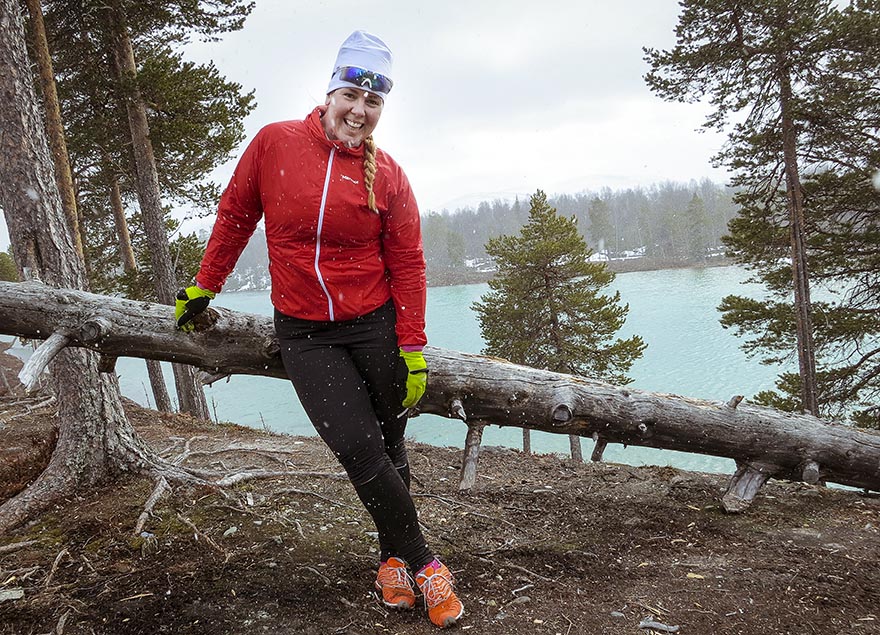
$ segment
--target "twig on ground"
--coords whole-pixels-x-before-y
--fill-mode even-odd
[[[466,511],[461,514],[464,515],[470,515],[475,516],[489,520],[493,522],[499,522],[499,521],[516,529],[521,529],[516,525],[506,520],[501,518],[493,517],[483,514],[471,511]]]
[[[326,584],[329,585],[333,582],[325,575],[319,571],[315,568],[310,566],[303,566],[302,568],[307,570],[313,573],[325,581]]]
[[[26,580],[39,570],[41,566],[32,566],[34,567],[29,567],[14,569],[8,571],[0,570],[0,583],[4,584],[8,584],[11,578],[16,578],[22,581]]]
[[[49,586],[62,558],[69,553],[66,548],[58,553],[48,574],[44,584],[45,588]]]
[[[36,404],[31,405],[26,407],[24,412],[11,416],[8,420],[9,422],[18,418],[24,417],[32,413],[33,411],[48,407],[54,404],[56,400],[54,396],[53,396]]]
[[[190,520],[179,513],[177,513],[177,518],[182,522],[192,529],[195,534],[197,539],[200,537],[204,539],[206,543],[220,553],[224,555],[226,561],[228,561],[231,555],[221,547],[209,536],[205,534]]]
[[[157,502],[170,488],[167,481],[163,476],[159,476],[154,489],[150,496],[147,500],[134,528],[134,535],[139,536],[143,530],[145,524]]]
[[[191,458],[199,456],[213,456],[230,453],[243,454],[254,454],[283,465],[288,465],[287,461],[272,454],[292,454],[294,453],[281,450],[268,450],[257,448],[242,447],[240,448],[232,446],[233,447],[222,448],[214,450],[204,450],[194,451],[188,454],[187,458]]]
[[[342,479],[347,478],[344,473],[313,472],[307,471],[248,471],[229,475],[216,482],[216,485],[220,487],[226,487],[247,481],[256,479],[286,477],[291,476],[323,478]]]
[[[505,567],[517,570],[537,578],[542,581],[556,584],[555,580],[543,576],[521,566],[506,562],[500,564],[488,558],[477,555],[477,559],[497,567]]]
[[[349,623],[342,627],[337,628],[334,632],[334,635],[345,635],[348,631],[349,627],[353,625],[355,622],[355,620],[350,620]]]
[[[302,490],[293,488],[285,488],[275,493],[280,494],[287,494],[292,493],[297,494],[314,496],[336,505],[357,511],[361,511],[361,508],[357,507],[329,498],[318,493],[306,490]]]
[[[552,579],[545,577],[530,570],[524,567],[510,563],[505,563],[507,564],[501,565],[518,570],[535,577],[543,581],[551,583],[555,583],[556,581]]]
[[[668,625],[648,619],[644,619],[639,624],[639,629],[650,629],[653,631],[657,631],[667,633],[677,633],[681,628],[677,625]]]
[[[658,616],[668,615],[669,611],[660,607],[654,607],[637,601],[633,603],[643,608]]]
[[[507,510],[520,512],[532,514],[538,514],[545,513],[542,509],[528,509],[511,506],[503,506],[503,509]]]
[[[449,499],[436,494],[428,493],[415,493],[415,492],[410,495],[414,498],[431,498],[444,503],[451,507],[476,507],[469,503]]]
[[[529,583],[511,591],[511,593],[515,596],[519,593],[535,586],[534,584],[530,583]]]
[[[90,569],[92,573],[97,573],[97,571],[88,558],[83,554],[79,557],[81,557],[86,566]]]
[[[68,609],[59,619],[56,625],[55,630],[53,635],[63,635],[64,629],[67,621],[72,611],[71,609]]]
[[[475,555],[480,556],[488,556],[493,554],[503,549],[513,546],[515,542],[513,538],[508,538],[500,545],[492,549],[484,551],[475,552]]]
[[[38,540],[30,540],[28,541],[18,542],[0,546],[0,554],[9,553],[29,546],[35,544],[39,542]]]

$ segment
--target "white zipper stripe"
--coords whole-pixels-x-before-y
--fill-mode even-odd
[[[321,245],[321,235],[326,202],[331,175],[334,156],[336,148],[333,147],[330,154],[328,164],[321,201],[316,236],[316,250],[314,263],[314,267],[318,281],[327,297],[330,321],[334,321],[334,309],[331,296],[323,280],[319,265],[319,261]]]

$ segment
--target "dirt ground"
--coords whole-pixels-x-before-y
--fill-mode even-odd
[[[489,634],[624,634],[676,632],[683,634],[880,634],[880,499],[857,492],[779,482],[768,483],[746,514],[726,515],[718,505],[727,477],[658,467],[638,468],[616,464],[577,464],[556,455],[526,455],[510,449],[483,448],[475,490],[467,494],[457,492],[461,450],[410,443],[414,493],[428,542],[455,572],[466,613],[455,630]],[[186,417],[161,414],[128,404],[129,415],[140,432],[160,453],[189,467],[229,472],[258,469],[291,471],[299,474],[243,482],[221,489],[178,488],[160,500],[139,536],[133,530],[154,485],[149,479],[129,476],[65,502],[30,524],[0,537],[0,634],[292,634],[351,635],[373,633],[404,635],[434,632],[420,604],[410,613],[388,612],[371,593],[377,557],[372,524],[337,465],[317,439],[275,435],[231,425],[199,425]],[[0,501],[34,477],[50,450],[54,407],[3,395],[0,381]]]

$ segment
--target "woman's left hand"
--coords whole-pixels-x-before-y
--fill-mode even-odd
[[[406,382],[406,388],[407,392],[402,404],[404,408],[409,408],[414,407],[420,400],[426,391],[428,372],[427,365],[424,357],[422,351],[406,351],[400,350],[400,356],[405,361],[408,371]]]

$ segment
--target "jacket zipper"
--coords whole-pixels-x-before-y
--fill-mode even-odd
[[[321,236],[326,203],[332,171],[332,167],[336,149],[334,146],[330,153],[319,212],[316,236],[316,246],[314,266],[318,281],[327,298],[330,321],[335,321],[334,314],[334,308],[331,296],[322,276],[319,264],[319,260],[321,247]]]

